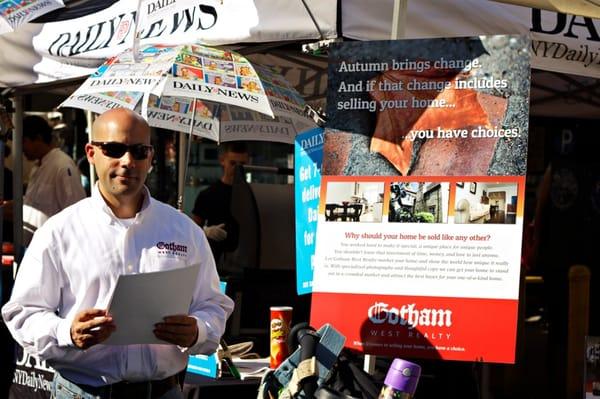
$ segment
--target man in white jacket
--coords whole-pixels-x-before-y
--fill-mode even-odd
[[[176,376],[186,368],[188,355],[214,352],[234,303],[219,291],[219,280],[209,245],[201,228],[185,215],[151,197],[144,183],[153,155],[148,124],[139,116],[125,108],[104,112],[93,125],[93,141],[85,147],[88,160],[95,166],[99,179],[90,196],[50,218],[38,231],[25,255],[9,301],[2,309],[2,316],[15,339],[27,351],[45,360],[57,371],[53,386],[55,397],[104,398],[182,398]],[[184,267],[192,264],[201,264],[188,315],[172,315],[156,322],[154,335],[171,345],[106,345],[102,344],[118,327],[106,309],[119,275],[141,273]]]
[[[81,183],[79,171],[73,160],[53,144],[52,129],[46,120],[39,116],[26,116],[23,121],[23,153],[28,160],[36,162],[36,166],[32,171],[23,200],[23,244],[27,246],[36,230],[44,224],[48,218],[59,212],[63,209],[86,197],[85,191]],[[12,221],[13,201],[5,201],[3,205],[6,217]]]

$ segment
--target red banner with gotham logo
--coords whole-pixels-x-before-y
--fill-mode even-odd
[[[345,334],[347,347],[370,354],[392,356],[471,361],[481,361],[499,363],[514,363],[518,300],[510,300],[434,297],[417,297],[382,295],[323,293],[313,293],[312,304],[311,324],[318,326],[329,322]]]

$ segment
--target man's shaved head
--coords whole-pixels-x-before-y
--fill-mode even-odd
[[[106,141],[106,137],[111,131],[118,129],[126,134],[133,131],[140,130],[146,130],[148,133],[148,141],[145,143],[150,143],[150,128],[147,122],[138,114],[126,108],[116,108],[105,112],[98,117],[94,122],[92,128],[92,141]]]

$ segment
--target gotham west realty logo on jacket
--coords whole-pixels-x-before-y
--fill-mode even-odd
[[[188,246],[174,242],[165,242],[161,241],[156,244],[158,251],[158,256],[177,257],[187,257],[188,253]]]

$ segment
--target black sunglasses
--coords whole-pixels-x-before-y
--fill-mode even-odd
[[[152,145],[148,145],[140,143],[129,145],[123,143],[117,142],[100,142],[92,141],[91,143],[92,145],[100,147],[104,155],[113,158],[121,158],[128,151],[135,160],[143,160],[148,158],[148,156],[153,149]]]

